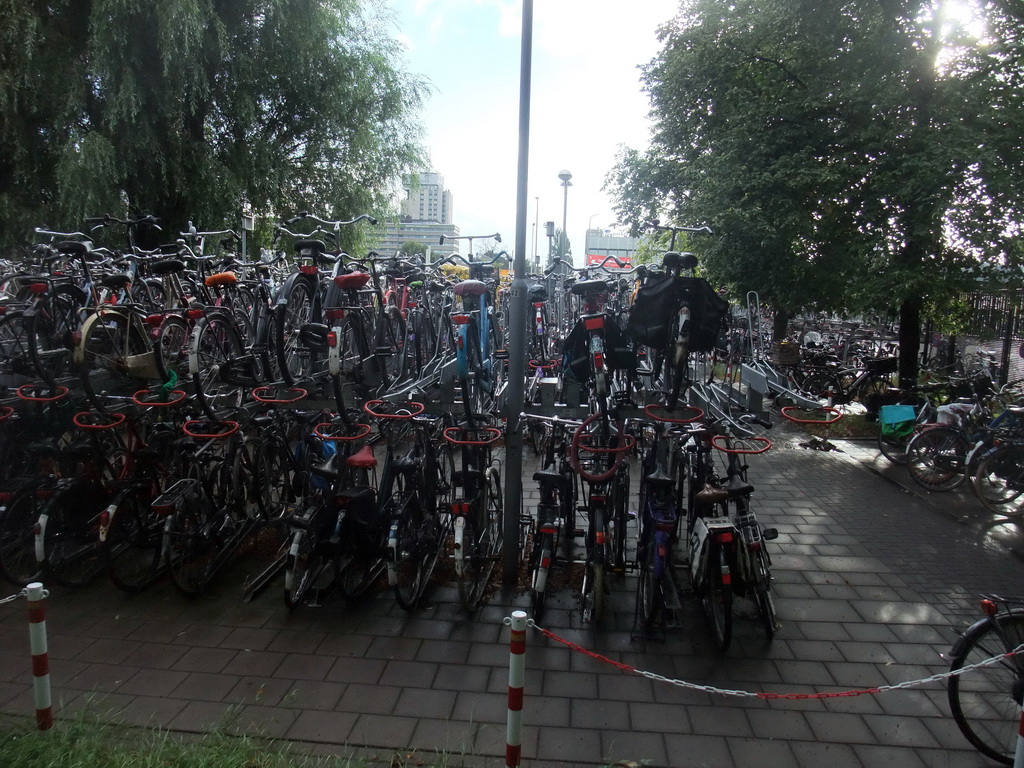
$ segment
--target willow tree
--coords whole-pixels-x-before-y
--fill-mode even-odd
[[[901,0],[690,0],[660,31],[662,51],[645,69],[643,77],[656,126],[649,151],[624,150],[608,179],[621,217],[633,223],[658,215],[688,224],[710,224],[717,234],[702,249],[710,275],[741,293],[755,289],[781,320],[801,309],[894,311],[900,320],[901,376],[908,381],[915,376],[922,310],[940,304],[967,285],[981,262],[1009,264],[1024,207],[1021,135],[1014,114],[1020,114],[1022,59],[1020,19],[1015,17],[1016,0],[997,0],[984,6],[988,32],[980,38],[945,16],[940,3]]]
[[[390,39],[374,2],[354,0],[52,0],[48,3],[10,0],[0,3],[0,245],[20,242],[34,225],[77,226],[84,215],[156,213],[172,232],[190,219],[205,227],[234,222],[246,201],[256,213],[308,210],[337,217],[382,209],[392,188],[418,158],[415,121],[425,86],[402,70],[396,42]]]

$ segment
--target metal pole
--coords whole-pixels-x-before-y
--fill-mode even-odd
[[[508,382],[506,405],[506,476],[504,522],[503,582],[510,586],[517,582],[520,550],[520,520],[522,493],[522,444],[519,422],[524,406],[526,343],[525,337],[527,298],[526,262],[528,201],[527,196],[532,56],[533,0],[524,0],[522,23],[519,139],[516,225],[514,259],[514,276],[510,290]]]
[[[511,619],[505,621],[511,626],[508,697],[508,706],[506,736],[506,768],[518,768],[521,762],[521,743],[522,717],[525,675],[525,662],[527,615],[524,611],[518,610],[512,613]]]

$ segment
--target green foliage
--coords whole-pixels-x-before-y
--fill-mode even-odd
[[[980,41],[933,13],[931,3],[879,3],[860,0],[738,0],[725,8],[715,0],[690,0],[660,32],[662,51],[645,69],[644,80],[656,119],[652,148],[644,154],[625,147],[607,180],[621,220],[634,225],[653,217],[712,227],[717,235],[700,244],[702,261],[713,278],[739,295],[758,290],[762,301],[781,310],[891,310],[927,302],[938,309],[973,283],[979,264],[1013,265],[1020,257],[1019,227],[1024,201],[1020,130],[1005,115],[1019,113],[1024,94],[1022,26],[1002,2],[985,6],[992,35]]]
[[[58,0],[47,4],[0,2],[0,244],[22,241],[34,225],[77,227],[84,216],[108,212],[116,215],[154,213],[165,221],[165,232],[177,231],[190,219],[205,229],[234,224],[245,200],[257,215],[309,210],[326,217],[341,218],[382,209],[403,174],[419,162],[415,117],[426,87],[399,68],[400,53],[371,0]]]

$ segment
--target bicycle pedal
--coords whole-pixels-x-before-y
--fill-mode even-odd
[[[773,540],[779,537],[779,531],[775,528],[764,528],[761,532],[762,539],[767,540]]]

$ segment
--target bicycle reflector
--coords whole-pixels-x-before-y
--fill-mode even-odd
[[[451,319],[455,325],[463,325],[469,323],[470,315],[461,314],[459,315],[453,315]]]
[[[314,265],[303,265],[299,267],[299,273],[306,275],[318,275],[318,267]],[[299,255],[309,257],[313,254],[310,252],[308,253],[304,252]]]
[[[598,330],[604,328],[604,316],[602,315],[591,317],[587,317],[584,322],[586,330]]]
[[[345,309],[333,308],[325,310],[325,316],[327,320],[340,320],[344,318],[345,314]]]
[[[338,345],[338,336],[336,332],[331,331],[326,335],[327,346],[331,348],[336,348]]]
[[[33,294],[38,295],[45,293],[48,289],[48,284],[44,283],[32,283],[27,286],[28,291]]]
[[[995,601],[984,597],[980,602],[981,607],[986,616],[990,618],[994,617],[998,611],[998,607]]]
[[[151,314],[146,316],[145,320],[146,324],[154,328],[157,328],[163,324],[164,315],[160,314]]]
[[[197,320],[202,318],[205,314],[205,309],[201,308],[187,309],[185,313],[187,319],[192,320]]]

